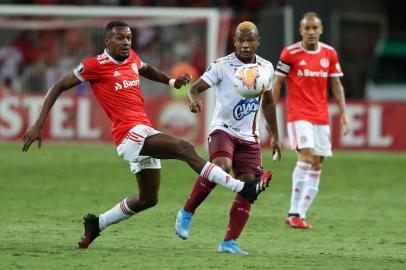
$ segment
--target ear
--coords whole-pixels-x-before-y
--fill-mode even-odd
[[[259,35],[257,41],[258,43],[258,47],[261,43],[261,37]]]
[[[298,30],[301,37],[302,36],[303,38],[303,30],[302,26],[299,26]]]
[[[109,39],[107,38],[105,38],[105,47],[108,47]]]
[[[323,25],[321,25],[320,30],[320,34],[324,33],[323,32]]]

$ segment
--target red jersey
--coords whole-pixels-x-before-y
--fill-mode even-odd
[[[328,77],[339,77],[343,76],[338,59],[336,51],[332,47],[320,42],[316,51],[309,51],[302,48],[301,41],[285,48],[282,52],[277,67],[275,74],[281,76],[287,77],[288,90],[287,95],[288,122],[301,120],[305,120],[315,124],[324,125],[329,124],[327,89],[328,85]]]
[[[144,102],[140,87],[140,79],[138,69],[142,67],[142,63],[137,54],[132,50],[130,50],[130,55],[125,61],[119,62],[112,58],[106,50],[101,54],[91,58],[85,59],[74,71],[75,76],[82,81],[88,81],[97,99],[112,122],[112,137],[115,145],[119,145],[131,128],[138,124],[143,124],[151,127],[151,122],[145,111]]]

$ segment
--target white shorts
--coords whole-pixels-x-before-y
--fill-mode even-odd
[[[330,133],[330,125],[316,125],[309,122],[301,120],[302,121],[288,122],[287,127],[288,135],[291,148],[295,150],[299,149],[308,148],[312,148],[315,156],[332,156],[332,151]]]
[[[144,125],[135,125],[129,132],[121,143],[117,148],[117,152],[119,156],[123,158],[130,163],[131,172],[135,174],[139,172],[144,169],[160,169],[161,167],[160,160],[149,156],[141,156],[139,155],[141,151],[144,144],[146,138],[153,135],[160,133],[160,132],[148,126]]]

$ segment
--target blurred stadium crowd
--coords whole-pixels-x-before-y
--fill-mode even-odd
[[[30,27],[13,27],[22,21],[17,21],[13,26],[11,21],[17,18],[0,18],[3,25],[0,29],[0,92],[6,93],[23,91],[32,92],[42,92],[49,88],[58,78],[80,62],[83,58],[91,56],[103,50],[104,40],[102,27],[97,27],[84,29],[75,27],[71,28],[63,27],[59,28],[51,27],[44,27],[44,29],[34,29]],[[180,62],[183,68],[188,63],[189,72],[197,76],[206,69],[206,52],[205,47],[201,45],[207,37],[203,23],[183,24],[182,27],[168,27],[162,28],[150,26],[133,29],[135,35],[133,48],[141,51],[144,60],[159,67],[166,72],[177,72],[185,70],[174,65]],[[48,0],[40,0],[26,1],[18,1],[18,4],[53,5],[84,5],[107,6],[180,7],[217,7],[225,13],[232,14],[228,29],[226,51],[233,51],[232,38],[234,26],[242,20],[256,20],[254,13],[266,5],[266,0],[220,0],[216,1],[210,0],[187,1],[177,0]],[[147,94],[155,95],[170,94],[165,86],[154,86],[153,91]],[[76,90],[79,95],[88,93],[87,85],[83,85]],[[8,1],[0,0],[0,4],[17,4],[16,1]],[[177,36],[178,43],[172,44],[173,36]]]

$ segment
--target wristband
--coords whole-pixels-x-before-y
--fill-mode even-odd
[[[175,82],[176,80],[172,78],[173,79],[170,79],[168,83],[171,87],[175,87]]]

